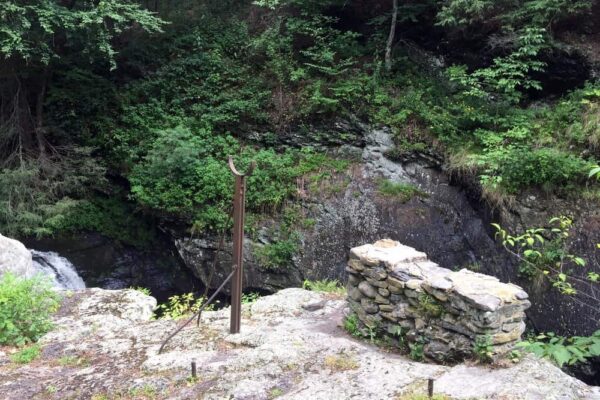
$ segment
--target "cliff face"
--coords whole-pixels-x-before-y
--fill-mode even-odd
[[[600,392],[566,375],[545,361],[527,357],[518,364],[493,369],[478,365],[461,365],[450,367],[413,362],[403,356],[385,351],[351,337],[339,326],[346,304],[343,299],[300,289],[287,289],[244,306],[241,334],[229,335],[229,309],[204,313],[199,329],[193,326],[185,329],[168,344],[164,353],[157,354],[162,339],[178,325],[174,320],[150,320],[155,300],[133,290],[114,291],[89,289],[66,298],[62,308],[55,318],[56,328],[41,340],[42,356],[29,365],[14,365],[9,360],[9,348],[0,349],[0,398],[9,400],[34,399],[146,398],[161,399],[268,399],[276,397],[291,399],[340,399],[353,398],[390,399],[409,393],[426,394],[426,379],[435,378],[435,392],[445,394],[453,399],[599,399]],[[197,361],[198,379],[189,379],[191,360]]]
[[[281,219],[268,220],[256,233],[247,232],[244,283],[248,289],[271,292],[288,287],[300,286],[304,279],[337,279],[344,282],[348,279],[345,270],[348,251],[353,247],[387,237],[425,252],[433,262],[452,270],[468,268],[523,286],[530,295],[533,304],[527,315],[533,326],[540,331],[551,331],[566,335],[589,335],[597,329],[600,311],[580,305],[577,301],[559,293],[548,284],[540,285],[519,276],[516,263],[494,238],[491,222],[498,222],[510,232],[518,232],[528,228],[545,226],[553,216],[574,215],[574,226],[571,245],[574,253],[587,260],[586,270],[600,272],[596,243],[600,243],[599,216],[593,201],[582,199],[567,199],[532,190],[519,196],[510,208],[494,209],[481,200],[476,183],[455,180],[444,169],[444,161],[434,154],[416,153],[394,162],[386,156],[393,146],[389,130],[385,128],[378,129],[356,122],[338,122],[321,137],[338,137],[345,131],[351,139],[344,145],[336,143],[335,151],[354,160],[352,167],[303,194],[298,206],[299,218],[312,224],[297,224],[301,239],[296,252],[288,264],[280,268],[263,268],[255,250],[274,241]],[[226,243],[220,255],[215,274],[210,274],[220,238],[208,235],[193,238],[181,233],[173,233],[174,240],[183,260],[196,276],[207,285],[216,288],[227,276],[231,263],[231,243]],[[381,193],[380,179],[406,185],[415,189],[410,196],[391,196]],[[319,143],[302,141],[307,137],[290,135],[283,138],[285,145],[318,147]],[[323,149],[329,148],[330,143],[321,143]]]

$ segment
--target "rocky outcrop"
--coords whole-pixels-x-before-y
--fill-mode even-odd
[[[502,355],[512,348],[525,330],[525,311],[530,305],[527,294],[518,286],[502,283],[496,278],[463,269],[457,272],[445,269],[428,260],[425,254],[391,240],[382,240],[351,249],[347,270],[350,274],[348,281],[348,300],[351,308],[362,323],[371,329],[393,336],[402,336],[410,342],[422,346],[425,355],[440,362],[458,361],[473,355],[478,339],[490,344],[493,354]]]
[[[0,275],[10,272],[19,277],[32,277],[36,272],[32,264],[32,255],[22,243],[16,240],[4,236],[0,234]]]
[[[600,398],[600,392],[566,375],[548,362],[528,356],[518,364],[494,368],[478,365],[452,367],[419,363],[353,338],[339,327],[345,308],[344,299],[299,289],[287,289],[244,306],[240,334],[229,335],[229,309],[204,313],[199,329],[193,325],[185,329],[169,343],[162,354],[156,354],[161,342],[179,323],[171,320],[150,320],[150,311],[155,303],[151,298],[133,290],[115,291],[95,289],[78,292],[64,300],[63,307],[55,317],[56,329],[41,339],[42,356],[28,365],[17,365],[10,361],[7,347],[0,349],[0,398],[7,400],[38,399],[142,398],[165,399],[250,400],[275,398],[288,399],[393,399],[405,394],[426,395],[426,379],[435,378],[434,392],[456,400],[469,399],[569,399],[590,400]],[[190,363],[196,361],[198,372],[197,379],[190,379]]]

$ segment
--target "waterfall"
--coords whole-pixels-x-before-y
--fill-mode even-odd
[[[45,252],[34,250],[30,250],[33,261],[33,267],[38,271],[51,278],[56,287],[62,289],[69,289],[73,290],[82,289],[86,287],[84,282],[77,272],[73,264],[65,258],[54,252]]]

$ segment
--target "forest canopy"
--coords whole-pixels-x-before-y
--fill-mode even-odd
[[[318,169],[339,167],[335,160],[321,154],[331,140],[326,127],[339,118],[352,118],[392,128],[396,147],[391,157],[430,147],[446,156],[449,170],[472,175],[481,186],[484,197],[499,204],[529,186],[552,191],[578,191],[600,156],[600,86],[594,79],[593,39],[600,30],[599,1],[533,0],[509,1],[461,0],[431,1],[374,0],[264,0],[250,1],[184,0],[10,0],[0,3],[0,230],[12,235],[41,235],[80,229],[97,229],[135,243],[139,238],[114,226],[114,216],[137,212],[151,218],[175,220],[202,230],[226,228],[231,179],[224,162],[231,153],[243,164],[257,158],[263,172],[254,178],[260,183],[249,195],[249,208],[255,213],[273,213],[297,194],[293,186],[297,178]],[[303,150],[286,139],[292,131],[305,136],[318,150]]]

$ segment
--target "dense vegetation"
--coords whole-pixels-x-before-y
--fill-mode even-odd
[[[245,1],[186,0],[181,2],[116,0],[86,1],[46,0],[11,0],[0,4],[0,161],[0,227],[4,233],[16,235],[43,234],[82,229],[95,229],[136,245],[149,239],[147,221],[157,218],[181,221],[197,230],[226,228],[232,179],[223,160],[231,153],[242,166],[254,158],[260,165],[250,184],[249,207],[253,213],[273,213],[298,193],[296,179],[312,172],[338,168],[335,161],[314,151],[283,146],[288,132],[305,132],[317,144],[328,140],[313,132],[338,117],[352,116],[393,127],[397,147],[389,157],[433,147],[447,156],[451,170],[477,177],[487,199],[498,205],[510,201],[511,196],[528,187],[541,187],[550,191],[574,192],[597,162],[600,146],[600,89],[583,65],[556,77],[557,60],[584,62],[580,51],[562,40],[569,35],[584,35],[597,29],[598,4],[592,1],[530,0],[511,2],[464,0],[412,2],[406,1],[275,0]],[[145,212],[145,223],[127,216],[134,210]]]
[[[10,273],[5,273],[0,278],[0,345],[14,345],[21,346],[36,341],[52,328],[52,324],[50,318],[51,314],[57,310],[60,304],[60,294],[52,288],[51,284],[41,277],[27,278],[16,277]]]

